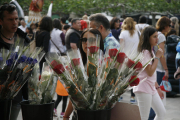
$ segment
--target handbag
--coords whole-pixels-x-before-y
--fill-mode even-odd
[[[55,44],[51,38],[50,39],[59,52],[60,52],[61,56],[66,56],[66,54],[65,53],[61,53],[60,49],[58,48],[56,44]]]
[[[162,81],[160,85],[161,90],[167,92],[173,91],[172,90],[172,88],[170,82],[164,79],[166,77],[164,76]]]

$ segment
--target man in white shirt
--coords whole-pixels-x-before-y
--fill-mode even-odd
[[[26,24],[24,20],[22,20],[20,21],[21,25],[19,27],[22,31],[26,32],[26,28],[27,28]]]

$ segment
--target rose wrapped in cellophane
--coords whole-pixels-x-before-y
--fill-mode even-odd
[[[88,84],[86,90],[86,91],[85,95],[91,105],[90,109],[92,109],[91,107],[93,106],[95,99],[95,95],[98,84],[98,76],[99,62],[100,48],[99,50],[100,44],[100,36],[98,35],[95,36],[95,38],[90,35],[92,34],[88,35],[87,42],[87,68]]]
[[[1,56],[0,56],[2,60],[3,63],[1,63],[0,76],[1,76],[0,81],[1,81],[0,86],[0,99],[7,99],[14,98],[29,78],[33,69],[34,66],[37,62],[37,56],[42,50],[42,48],[36,48],[36,50],[34,50],[33,54],[29,54],[29,46],[27,46],[23,47],[23,46],[20,41],[21,40],[17,40],[16,42],[9,51],[8,50],[7,56],[3,55],[5,50],[2,49]]]
[[[79,50],[70,50],[67,52],[68,58],[69,56],[70,63],[71,67],[70,65],[71,70],[70,72],[72,73],[69,73],[73,76],[73,80],[75,81],[73,81],[76,85],[81,91],[84,95],[85,93],[85,89],[87,85],[87,74],[85,72],[84,66],[82,60],[81,55]]]
[[[65,87],[68,93],[71,100],[71,101],[77,110],[78,109],[86,109],[89,105],[89,103],[83,94],[80,90],[75,84],[72,79],[72,78],[69,73],[69,72],[64,64],[65,63],[61,57],[55,53],[49,53],[46,55],[46,59],[49,64],[54,71],[61,79],[60,78],[61,82]]]

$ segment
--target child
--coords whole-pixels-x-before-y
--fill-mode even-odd
[[[140,40],[138,47],[138,51],[141,52],[143,52],[144,58],[142,62],[143,66],[144,65],[152,58],[154,58],[153,61],[148,64],[144,71],[141,72],[138,77],[139,77],[140,80],[144,80],[142,79],[147,78],[146,80],[137,86],[133,88],[133,91],[137,97],[138,104],[140,112],[141,120],[148,120],[150,110],[151,106],[154,110],[156,114],[156,116],[154,120],[164,120],[165,113],[166,111],[164,106],[161,100],[162,98],[163,100],[164,96],[157,82],[156,81],[156,68],[158,63],[158,59],[163,55],[163,52],[161,48],[159,48],[155,56],[153,50],[153,46],[157,45],[158,39],[158,33],[156,29],[150,26],[144,29],[141,35]]]

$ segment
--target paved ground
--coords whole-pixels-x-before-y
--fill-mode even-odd
[[[165,105],[167,113],[166,114],[165,120],[180,120],[180,95],[179,95],[175,98],[166,98],[166,107]],[[130,98],[130,92],[126,92],[128,93],[123,94],[123,101],[121,102],[129,102]],[[62,101],[59,105],[57,110],[59,114],[58,113],[58,117],[54,117],[54,119],[52,120],[61,120],[63,119],[59,117],[60,115],[62,105]],[[18,120],[22,120],[22,116],[21,111],[18,117]],[[53,98],[56,99],[56,97]]]

